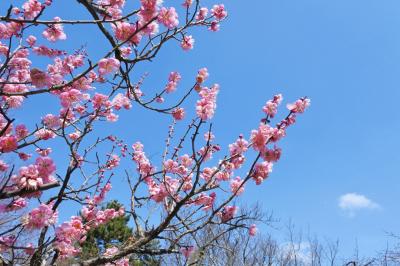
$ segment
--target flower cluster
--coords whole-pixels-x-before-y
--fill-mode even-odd
[[[33,209],[28,215],[23,218],[23,223],[25,227],[26,228],[31,230],[36,229],[41,229],[44,227],[52,225],[56,223],[57,221],[58,216],[58,212],[52,209],[53,205],[51,204],[42,204],[38,207]]]

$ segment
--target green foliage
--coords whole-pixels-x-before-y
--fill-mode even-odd
[[[81,258],[85,259],[95,257],[105,251],[105,249],[114,246],[120,246],[129,239],[132,235],[132,229],[128,225],[129,219],[130,219],[128,215],[113,219],[105,224],[93,229],[89,230],[87,234],[87,239],[84,243],[82,247],[82,251]],[[103,209],[111,209],[119,210],[123,205],[116,201],[111,201]]]

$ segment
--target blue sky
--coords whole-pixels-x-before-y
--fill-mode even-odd
[[[141,65],[137,70],[138,77],[147,71],[151,73],[144,84],[149,88],[162,88],[169,72],[175,70],[181,72],[183,80],[179,89],[182,94],[185,87],[190,85],[199,68],[207,66],[211,74],[210,81],[221,84],[217,113],[213,122],[217,141],[223,147],[234,141],[240,132],[248,136],[250,130],[256,127],[262,114],[260,110],[266,100],[276,93],[282,93],[285,101],[292,101],[304,95],[312,99],[312,107],[298,119],[298,123],[288,131],[288,135],[281,144],[283,155],[270,178],[260,186],[249,185],[243,200],[248,203],[261,202],[266,210],[272,210],[275,217],[285,221],[291,218],[298,228],[308,229],[319,236],[340,240],[343,251],[350,253],[357,240],[361,254],[373,255],[375,251],[385,248],[388,238],[385,232],[399,232],[398,223],[400,216],[398,200],[400,190],[399,171],[400,162],[399,147],[400,119],[398,113],[400,74],[400,2],[393,0],[295,0],[259,0],[253,1],[229,1],[225,3],[230,16],[221,26],[221,31],[217,33],[198,31],[193,32],[196,41],[194,50],[184,54],[176,43],[168,44],[154,63]],[[136,110],[122,115],[118,124],[103,128],[105,132],[121,131],[121,135],[129,144],[139,139],[145,144],[148,155],[160,156],[170,118],[142,110],[135,106]],[[67,50],[85,43],[92,56],[100,57],[109,46],[100,39],[96,27],[83,31],[73,31],[71,27],[65,27],[66,33],[77,45],[63,44]],[[54,1],[54,12],[66,19],[86,15],[83,8],[72,9],[63,1]],[[26,120],[43,115],[39,99],[33,99],[28,102],[32,112],[25,116]],[[349,193],[364,195],[347,198],[346,204],[361,207],[356,210],[342,210],[339,205],[339,197]],[[118,185],[112,195],[119,194]],[[185,107],[195,102],[193,97]],[[55,100],[50,106],[58,108]],[[275,233],[272,228],[263,229]]]

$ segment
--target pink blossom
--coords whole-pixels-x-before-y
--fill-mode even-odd
[[[185,35],[183,38],[182,43],[181,41],[181,46],[183,50],[187,51],[193,49],[194,43],[195,42],[194,38],[190,35]]]
[[[180,251],[185,258],[188,259],[195,250],[196,249],[192,246],[188,246],[186,247],[182,247],[181,246]]]
[[[36,54],[41,56],[54,57],[64,55],[65,53],[64,51],[55,49],[49,48],[43,45],[39,46],[33,47],[32,51]]]
[[[177,107],[179,108],[177,108],[172,111],[172,115],[175,120],[179,120],[178,121],[183,119],[185,115],[185,112],[183,108]]]
[[[215,139],[215,135],[213,134],[211,133],[213,132],[208,131],[210,132],[206,132],[204,135],[204,137],[205,141],[210,142],[214,140]]]
[[[211,24],[209,28],[210,31],[216,32],[220,30],[220,25],[217,21],[213,21],[212,23],[211,21]]]
[[[107,161],[106,168],[109,170],[116,168],[118,165],[119,167],[120,158],[119,156],[115,154],[111,154],[109,157],[109,159]]]
[[[105,75],[111,73],[115,73],[118,69],[120,65],[120,63],[117,59],[113,58],[107,58],[109,59],[104,58],[100,60],[98,64],[99,68],[98,71],[100,75]]]
[[[56,42],[58,40],[64,40],[66,39],[66,35],[63,30],[63,25],[61,24],[50,24],[52,25],[48,25],[48,27],[42,34],[46,39],[52,42]],[[55,16],[54,21],[60,21],[62,20],[58,17],[56,17]]]
[[[65,222],[56,228],[55,232],[56,238],[55,245],[56,249],[60,252],[60,257],[65,258],[78,255],[80,252],[80,248],[76,244],[80,242],[86,234],[86,231],[80,217],[72,216],[70,222]]]
[[[35,36],[31,35],[29,35],[27,39],[26,40],[26,41],[31,47],[35,45],[37,38]]]
[[[96,93],[92,98],[93,108],[98,109],[102,108],[100,107],[111,105],[111,102],[107,99],[109,99],[107,95],[102,94],[98,93]]]
[[[301,98],[294,103],[290,104],[287,105],[287,107],[291,112],[296,113],[302,113],[309,107],[311,102],[310,99],[306,98]]]
[[[281,103],[282,99],[282,95],[280,94],[276,95],[275,95],[272,100],[267,101],[267,102],[263,108],[263,112],[270,116],[272,118],[276,115],[277,111],[277,108],[280,103]]]
[[[258,130],[252,130],[251,134],[251,138],[250,138],[254,149],[258,151],[262,151],[269,140],[272,136],[273,132],[273,128],[270,127],[270,126],[263,123],[260,123]]]
[[[31,83],[37,88],[41,88],[52,85],[51,84],[51,80],[49,75],[42,71],[36,68],[32,68],[30,72]]]
[[[177,72],[171,72],[169,76],[169,81],[165,88],[165,91],[168,93],[170,93],[176,90],[176,88],[181,78],[180,74]]]
[[[234,178],[236,179],[231,180],[230,186],[233,194],[238,195],[242,194],[244,191],[244,181],[239,177]]]
[[[128,58],[131,54],[132,52],[132,48],[130,47],[122,47],[120,48],[121,54],[124,58]]]
[[[205,167],[200,175],[200,177],[204,179],[207,183],[208,182],[214,177],[217,172],[217,168],[213,167],[214,168],[206,167]]]
[[[24,251],[27,255],[31,255],[30,256],[34,254],[35,250],[35,249],[32,243],[28,243],[25,248]]]
[[[132,107],[131,100],[127,97],[121,93],[118,93],[111,102],[114,109],[116,110],[120,110],[122,107],[128,110]]]
[[[199,21],[201,21],[205,19],[208,13],[208,9],[205,7],[201,7],[203,8],[200,8],[196,16],[196,20]]]
[[[46,178],[52,174],[56,171],[56,166],[53,161],[50,157],[38,157],[35,162],[40,177]]]
[[[140,33],[141,32],[136,32],[137,28],[136,24],[131,24],[127,22],[117,22],[114,24],[113,22],[112,27],[114,31],[116,39],[122,41],[128,41],[133,44],[138,45],[142,37]]]
[[[183,6],[187,8],[188,8],[193,4],[193,0],[184,0],[184,1],[182,5]]]
[[[43,179],[39,176],[39,172],[36,165],[30,165],[28,166],[24,166],[19,169],[19,174],[12,177],[12,181],[16,184],[19,189],[37,190],[39,187],[43,185]]]
[[[25,153],[21,152],[19,152],[18,155],[21,160],[25,161],[29,159],[32,155],[30,154]]]
[[[201,68],[198,72],[196,79],[196,82],[201,84],[202,83],[209,77],[208,69],[206,68]]]
[[[254,168],[254,172],[252,173],[252,177],[255,181],[257,185],[260,185],[268,176],[272,171],[272,163],[265,161],[261,163],[257,163]]]
[[[47,129],[41,128],[43,129],[40,129],[36,132],[35,133],[36,138],[44,140],[49,140],[47,139],[55,138],[56,136],[54,132]]]
[[[230,220],[236,215],[238,208],[239,207],[233,206],[225,206],[220,214],[221,220],[224,223],[228,222]]]
[[[242,135],[240,135],[238,139],[237,139],[235,143],[229,145],[230,154],[231,156],[238,155],[242,154],[246,152],[248,148],[248,142],[244,139]]]
[[[25,207],[26,207],[27,203],[25,198],[18,197],[11,202],[12,203],[6,204],[0,204],[0,213],[3,212],[7,212],[16,211]]]
[[[214,5],[212,9],[211,10],[212,15],[218,20],[222,20],[223,19],[227,16],[227,12],[223,4],[218,4],[220,5]]]
[[[7,45],[3,44],[0,42],[0,56],[1,54],[6,56],[8,53],[9,49]]]
[[[167,7],[162,7],[158,15],[158,22],[163,24],[166,27],[170,29],[172,29],[176,27],[179,23],[178,19],[178,15],[174,7],[166,8]]]
[[[53,129],[55,129],[61,126],[61,119],[59,117],[52,114],[48,114],[42,119],[44,124],[47,127]]]
[[[255,224],[251,224],[253,225],[250,225],[249,230],[249,235],[251,236],[255,236],[258,230]]]
[[[48,156],[52,151],[52,149],[51,148],[39,149],[41,148],[36,148],[35,152],[36,151],[40,156]]]
[[[184,155],[180,157],[180,161],[182,165],[186,167],[190,167],[192,165],[193,161],[193,160],[188,154],[184,154]]]
[[[6,236],[0,236],[0,252],[2,253],[7,249],[8,249],[13,246],[16,240],[16,237],[13,235],[10,235]]]
[[[15,134],[19,140],[25,138],[27,135],[28,137],[29,132],[25,125],[21,124],[22,125],[17,125],[15,128]]]
[[[215,84],[214,86],[209,89],[205,87],[200,90],[199,94],[201,98],[201,99],[197,101],[196,106],[196,110],[197,116],[203,120],[207,120],[213,118],[216,107],[216,98],[219,91],[219,85]]]
[[[36,17],[40,12],[42,9],[42,4],[37,0],[29,0],[23,4],[24,13],[24,17],[28,19],[32,19]]]
[[[155,170],[146,156],[143,150],[143,146],[140,142],[136,142],[136,143],[132,145],[133,151],[133,158],[132,156],[133,161],[138,165],[137,169],[139,173],[146,176],[150,174]]]
[[[275,162],[279,160],[281,156],[282,150],[280,148],[274,147],[274,149],[270,149],[266,148],[265,151],[262,152],[263,159],[266,161],[271,162]]]
[[[27,217],[24,218],[24,224],[27,229],[40,229],[46,226],[54,225],[57,221],[58,215],[57,210],[55,213],[52,209],[52,205],[41,204],[40,206],[34,209],[29,213]]]
[[[216,194],[217,193],[213,192],[209,194],[211,195],[204,194],[206,193],[201,193],[198,198],[194,200],[194,204],[197,205],[203,205],[203,207],[202,209],[206,211],[212,209],[216,198]]]
[[[18,141],[16,136],[8,136],[4,137],[1,137],[0,140],[0,151],[3,153],[7,153],[16,150],[18,147]]]
[[[4,172],[9,168],[8,164],[7,164],[2,160],[0,160],[0,172]]]

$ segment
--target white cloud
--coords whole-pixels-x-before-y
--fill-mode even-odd
[[[354,216],[356,211],[364,209],[374,210],[382,208],[380,206],[380,205],[363,195],[355,193],[348,193],[339,197],[339,207],[343,210],[349,212],[350,216]]]

